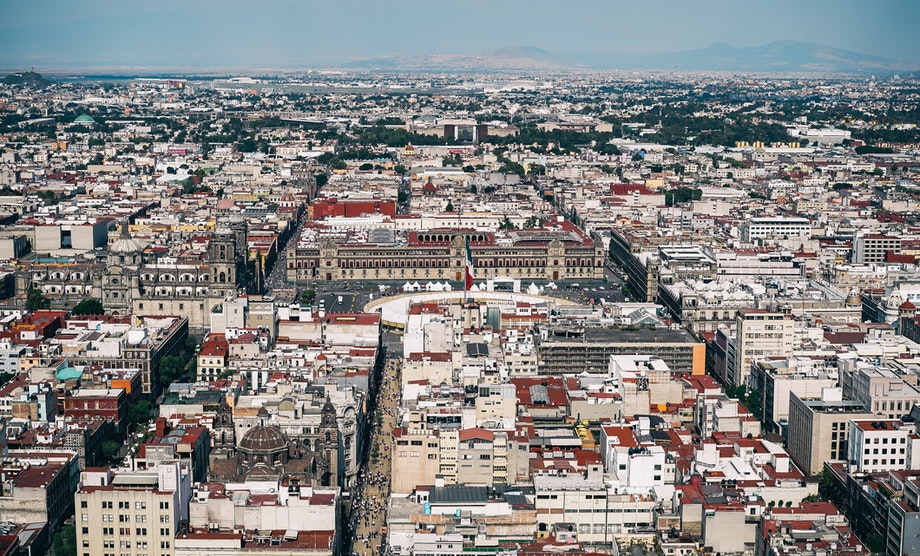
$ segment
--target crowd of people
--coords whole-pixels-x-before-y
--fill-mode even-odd
[[[386,364],[375,405],[377,417],[371,422],[373,449],[368,465],[360,471],[352,500],[350,529],[353,533],[353,553],[362,556],[382,556],[386,539],[382,531],[386,521],[386,513],[389,496],[389,473],[391,466],[389,446],[389,437],[396,422],[400,397],[399,361],[391,358]]]

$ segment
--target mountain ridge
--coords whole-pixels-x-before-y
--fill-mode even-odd
[[[676,52],[634,54],[618,53],[605,53],[557,54],[536,46],[512,46],[500,48],[484,54],[432,54],[420,56],[394,56],[355,60],[341,65],[347,69],[419,70],[441,71],[460,70],[527,70],[606,69],[702,71],[729,71],[753,73],[888,73],[920,71],[920,65],[804,41],[781,40],[757,46],[735,47],[723,42],[717,42],[703,48]]]

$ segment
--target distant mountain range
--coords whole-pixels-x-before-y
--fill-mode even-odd
[[[913,71],[920,67],[916,64],[908,64],[885,58],[830,47],[814,43],[793,41],[779,41],[760,46],[736,48],[724,43],[717,43],[705,48],[677,53],[652,54],[621,59],[612,58],[609,62],[627,67],[651,69],[670,69],[704,71],[775,72],[858,73]]]
[[[601,69],[630,69],[696,71],[766,72],[775,73],[801,72],[810,73],[889,73],[919,71],[920,64],[912,64],[808,42],[780,41],[760,46],[736,48],[724,43],[717,43],[705,48],[682,52],[639,54],[609,54],[589,53],[558,55],[533,46],[509,47],[478,55],[458,54],[446,54],[411,57],[387,57],[353,61],[342,66],[349,69],[357,69],[453,71]]]
[[[436,54],[410,57],[406,56],[393,56],[354,61],[342,64],[342,68],[351,69],[373,70],[452,71],[548,70],[581,67],[581,64],[571,62],[540,48],[528,46],[502,48],[486,54]]]

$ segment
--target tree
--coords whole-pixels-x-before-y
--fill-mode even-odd
[[[194,357],[197,353],[198,344],[198,340],[196,336],[189,334],[187,336],[183,347],[182,356],[184,359],[188,360]]]
[[[167,355],[160,360],[158,372],[161,385],[166,386],[174,382],[183,377],[186,364],[182,357],[171,355]]]
[[[546,222],[543,219],[535,215],[528,218],[523,227],[525,229],[542,228]]]
[[[678,187],[678,188],[665,192],[665,202],[666,206],[673,206],[680,203],[684,203],[693,200],[700,200],[702,197],[702,189],[683,187]]]
[[[104,314],[104,310],[102,302],[99,299],[89,298],[83,300],[74,307],[71,311],[71,315],[100,315]]]
[[[341,160],[335,160],[332,164],[332,168],[335,170],[343,170],[347,169],[347,164],[345,161]]]
[[[237,147],[238,152],[256,152],[257,146],[255,141],[252,137],[248,137],[238,142]]]
[[[142,400],[133,404],[129,404],[128,410],[126,416],[126,420],[129,425],[135,425],[149,421],[153,407],[150,401]]]
[[[504,230],[509,230],[516,229],[515,224],[511,221],[507,215],[506,215],[503,220],[499,225],[499,229]]]
[[[312,289],[307,289],[303,291],[301,297],[301,301],[302,305],[308,305],[306,306],[312,305],[315,300],[316,294],[316,290]]]
[[[450,200],[445,208],[445,212],[454,212],[454,206]]]
[[[453,155],[448,155],[442,158],[442,166],[446,167],[449,166],[459,166],[462,161],[458,153]]]
[[[64,525],[60,531],[55,534],[52,547],[53,551],[56,556],[61,556],[77,554],[77,550],[75,525]]]
[[[324,173],[319,173],[315,175],[315,182],[317,187],[320,188],[324,186],[328,183],[328,175]]]
[[[44,296],[43,291],[34,288],[27,291],[26,310],[31,311],[41,310],[50,308],[50,299]]]
[[[121,448],[121,443],[111,440],[103,442],[100,449],[100,457],[102,462],[110,463],[114,463],[114,460]]]
[[[369,163],[363,163],[359,168],[359,170],[364,171],[369,171],[373,169],[373,164]]]
[[[505,161],[499,169],[500,172],[504,174],[516,174],[523,178],[525,175],[525,170],[523,166],[519,163],[515,162],[505,159]]]
[[[397,174],[402,175],[406,174],[407,170],[405,166],[402,164],[396,164],[394,167],[394,172]]]

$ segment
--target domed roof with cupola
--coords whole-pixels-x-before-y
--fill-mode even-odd
[[[248,430],[241,440],[239,446],[240,450],[247,450],[252,452],[269,453],[277,451],[286,450],[288,445],[288,441],[284,434],[276,427],[272,426],[258,426]]]

